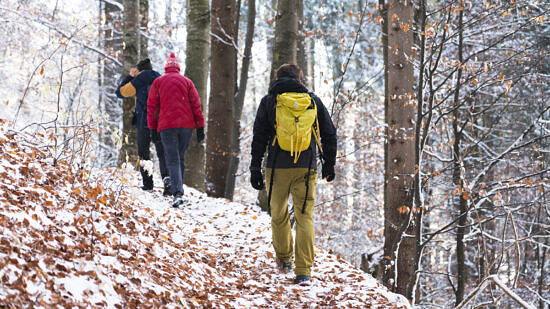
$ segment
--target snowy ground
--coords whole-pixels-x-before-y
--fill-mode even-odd
[[[317,247],[312,286],[303,287],[293,284],[294,275],[279,273],[275,267],[268,216],[255,206],[231,203],[223,199],[213,199],[186,187],[186,204],[180,210],[169,207],[171,199],[162,197],[160,187],[150,194],[139,189],[138,173],[131,169],[99,170],[90,175],[67,162],[60,162],[54,167],[44,150],[14,142],[18,138],[0,131],[0,305],[48,307],[55,305],[69,305],[83,307],[125,307],[158,306],[192,308],[207,307],[224,308],[408,308],[408,302],[402,297],[389,292],[374,279],[335,256]]]

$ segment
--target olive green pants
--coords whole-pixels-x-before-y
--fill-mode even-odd
[[[306,180],[308,168],[277,168],[274,175],[270,205],[271,207],[271,219],[273,246],[277,257],[280,261],[287,262],[291,261],[294,250],[295,254],[295,269],[294,271],[296,275],[310,275],[310,270],[313,264],[314,256],[314,226],[313,217],[315,197],[316,177],[316,170],[311,170],[306,204],[303,214],[302,209],[306,192]],[[288,208],[288,200],[291,193],[294,205],[294,213],[296,224],[296,237],[295,248],[293,248],[293,239]],[[269,193],[272,169],[268,168],[266,171],[266,186]]]

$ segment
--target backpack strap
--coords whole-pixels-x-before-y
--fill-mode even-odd
[[[323,153],[322,144],[321,146],[320,139],[320,135],[319,128],[318,119],[316,116],[315,122],[313,125],[313,134],[315,138],[316,142],[317,146],[318,145],[320,152],[321,153]]]
[[[313,156],[314,158],[313,152],[312,152],[309,163],[306,181],[305,183],[306,189],[304,199],[304,203],[303,203],[301,212],[304,214],[308,196],[309,190],[309,184],[312,166],[313,164]],[[315,138],[317,144],[322,158],[324,157],[322,147],[320,143],[320,139],[319,137],[320,135],[319,130],[319,126],[317,114],[315,116],[315,121],[313,124],[313,134]],[[315,107],[315,108],[318,112],[317,105],[313,96],[312,93],[307,93],[310,95],[312,103]]]
[[[313,134],[315,138],[316,143],[319,149],[320,155],[322,160],[324,160],[324,152],[322,146],[320,142],[320,135],[319,124],[317,115],[316,115],[314,124],[313,125]],[[312,93],[308,93],[310,96],[312,100],[313,104],[315,104],[316,109],[317,108],[317,104]]]
[[[274,150],[273,157],[273,164],[269,187],[267,205],[267,212],[271,217],[271,205],[270,203],[271,201],[273,184],[275,171],[275,167],[278,151],[278,147],[275,146],[277,139],[277,135],[275,132],[272,144],[273,152]],[[271,101],[274,102],[272,110],[272,113],[274,116],[273,126],[276,133],[277,124],[276,115],[276,103],[277,105],[276,98],[275,99]]]
[[[301,211],[303,215],[304,214],[307,201],[307,199],[309,191],[309,185],[310,175],[312,167],[313,159],[313,152],[310,158],[310,160],[305,184],[306,188],[303,206]]]
[[[272,124],[275,131],[275,132],[272,144],[273,148],[275,145],[277,140],[277,136],[276,132],[277,128],[277,118],[276,107],[277,103],[276,101],[276,97],[274,98],[272,98],[271,102],[273,102],[271,115],[273,115],[273,124]],[[269,119],[269,116],[268,117]]]
[[[274,151],[274,156],[272,171],[270,179],[270,183],[269,188],[267,206],[267,211],[270,216],[271,216],[271,205],[270,205],[272,193],[273,183],[275,171],[275,164],[278,152],[278,148],[277,147]]]

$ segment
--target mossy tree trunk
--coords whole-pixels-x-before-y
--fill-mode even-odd
[[[273,49],[273,53],[271,73],[271,80],[274,80],[276,71],[282,64],[289,63],[296,63],[297,59],[297,55],[298,23],[298,4],[299,0],[278,0],[277,5],[277,10],[275,30],[275,43]]]
[[[129,74],[130,68],[135,66],[138,60],[139,44],[139,0],[123,0],[123,53],[122,57],[123,63],[123,75]],[[132,123],[133,114],[135,107],[135,97],[131,97],[123,99],[123,119],[122,142],[122,148],[120,149],[118,161],[119,165],[126,162],[133,164],[138,161],[138,154],[136,140],[136,130]]]
[[[276,71],[282,64],[289,63],[296,63],[297,59],[298,20],[298,0],[278,0],[276,5],[277,9],[276,16],[274,42],[272,49],[272,63],[270,77],[271,82],[275,80],[275,75]],[[262,209],[267,211],[267,198],[268,198],[266,189],[264,189],[259,192],[258,197],[259,204]],[[267,161],[267,157],[265,157],[264,166]]]
[[[185,67],[185,76],[191,79],[195,85],[201,100],[201,109],[206,116],[207,97],[207,88],[210,38],[209,34],[210,28],[210,5],[208,0],[189,0],[187,3],[187,50],[192,52],[186,52]],[[198,143],[196,139],[196,132],[195,130],[188,149],[186,152],[186,161],[184,183],[189,186],[201,191],[205,192],[205,147],[204,143]]]

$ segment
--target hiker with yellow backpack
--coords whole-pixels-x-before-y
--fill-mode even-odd
[[[265,187],[261,167],[264,154],[268,146],[267,168],[265,174],[268,197],[268,211],[271,216],[272,238],[277,260],[277,267],[284,272],[292,270],[292,259],[294,255],[296,282],[301,285],[309,285],[314,256],[314,224],[313,219],[317,171],[317,154],[319,153],[322,164],[322,177],[330,182],[335,178],[334,168],[337,148],[336,137],[336,130],[326,108],[318,97],[312,93],[301,83],[302,73],[300,67],[294,64],[284,64],[276,71],[276,79],[269,88],[269,93],[261,100],[254,123],[252,147],[252,158],[250,167],[252,187],[259,191]],[[288,205],[289,195],[292,195],[296,228],[296,238],[294,247]]]

